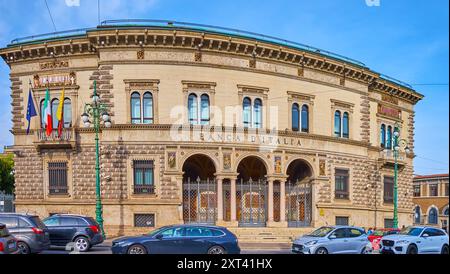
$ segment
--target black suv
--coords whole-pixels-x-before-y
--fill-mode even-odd
[[[93,218],[79,215],[57,214],[43,220],[49,231],[51,245],[56,246],[65,246],[73,241],[75,249],[81,252],[86,252],[93,246],[101,243],[104,241],[101,230],[97,222]]]
[[[49,248],[50,247],[49,232],[38,216],[34,215],[23,214],[13,213],[0,213],[0,223],[5,224],[9,231],[17,240],[17,246],[22,254],[39,253]]]

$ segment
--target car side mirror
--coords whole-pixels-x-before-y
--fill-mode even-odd
[[[333,234],[329,236],[329,239],[336,239],[337,238],[335,234]]]
[[[429,234],[425,233],[421,236],[425,238],[429,237]]]
[[[161,234],[159,234],[155,236],[156,239],[161,240],[163,239],[163,235]]]

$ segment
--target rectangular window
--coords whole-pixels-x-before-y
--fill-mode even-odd
[[[429,187],[429,191],[430,195],[428,196],[438,196],[438,184],[430,184]]]
[[[48,163],[49,188],[49,194],[52,195],[64,195],[68,194],[68,167],[67,162],[54,162],[52,163]]]
[[[394,199],[393,195],[394,193],[394,178],[392,177],[384,177],[384,202],[387,203],[393,203]]]
[[[393,228],[394,226],[394,224],[393,219],[384,219],[384,228]]]
[[[348,187],[349,181],[349,170],[337,169],[335,171],[335,198],[338,199],[348,199],[349,197],[349,185]]]
[[[336,225],[341,225],[348,226],[349,224],[349,217],[336,216]]]
[[[134,184],[134,194],[154,194],[154,165],[153,161],[149,160],[137,160],[133,162]]]
[[[420,197],[421,195],[421,186],[419,185],[414,185],[414,197]]]
[[[134,217],[134,226],[137,227],[155,227],[155,214],[135,214]]]

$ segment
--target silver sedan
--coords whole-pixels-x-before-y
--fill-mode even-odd
[[[292,247],[292,252],[302,254],[367,254],[372,252],[371,245],[366,234],[364,229],[358,227],[348,226],[324,226],[314,231],[295,240]]]

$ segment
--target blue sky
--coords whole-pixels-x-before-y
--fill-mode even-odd
[[[190,0],[101,0],[101,19],[145,18],[174,20],[208,24],[241,29],[275,36],[307,44],[341,54],[361,61],[372,69],[414,85],[426,98],[416,106],[416,149],[415,174],[447,173],[449,168],[449,55],[448,0],[415,1],[411,0],[379,0],[379,6],[368,6],[366,2],[376,2],[376,0],[246,0],[210,1]],[[53,26],[47,11],[44,0],[0,0],[0,47],[4,47],[14,38],[53,31]],[[79,0],[81,6],[69,7],[64,0],[46,0],[53,15],[57,30],[63,30],[96,26],[97,22],[97,0]],[[0,100],[0,124],[3,128],[0,132],[0,146],[13,144],[12,136],[6,128],[11,128],[8,67],[1,61],[0,68],[0,91],[7,100]]]

